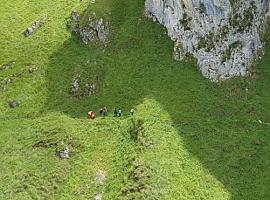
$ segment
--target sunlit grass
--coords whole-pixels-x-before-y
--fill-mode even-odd
[[[2,32],[0,36],[0,65],[15,60],[15,65],[11,68],[0,72],[0,137],[0,163],[0,199],[91,199],[98,193],[103,192],[104,199],[127,199],[123,194],[123,189],[132,183],[129,176],[132,166],[132,159],[143,160],[146,166],[153,168],[147,184],[155,189],[144,199],[259,199],[269,199],[269,178],[270,89],[269,46],[264,57],[257,65],[255,74],[246,78],[238,78],[215,85],[202,77],[196,67],[186,63],[177,62],[172,59],[173,42],[164,34],[165,29],[143,16],[143,1],[120,0],[110,1],[105,0],[92,4],[87,1],[48,1],[0,1],[0,25]],[[79,10],[87,18],[87,12],[95,12],[101,16],[110,17],[111,31],[110,43],[105,52],[96,47],[86,47],[66,29],[66,21],[72,10]],[[68,94],[74,74],[81,67],[91,67],[96,61],[104,72],[97,94],[93,97],[77,99]],[[143,119],[147,138],[153,140],[154,146],[141,150],[129,137],[129,129],[131,117],[128,113],[130,108],[136,108],[134,119]],[[35,148],[34,144],[40,141],[48,141],[57,144],[63,140],[72,141],[74,145],[71,159],[61,161],[56,155],[56,146]],[[43,14],[48,14],[48,22],[29,38],[25,38],[21,33]],[[97,111],[103,104],[109,108],[109,118],[98,117],[95,121],[88,121],[86,113],[90,110]],[[104,187],[98,186],[93,179],[98,170],[106,171],[107,177]],[[123,109],[125,115],[121,118],[114,118],[111,113],[115,107]],[[14,109],[9,108],[8,102],[13,99],[20,101],[20,106]],[[8,77],[14,81],[9,85],[3,85],[2,80]],[[34,65],[38,70],[29,74],[28,69]],[[135,193],[135,199],[142,199],[139,193]]]

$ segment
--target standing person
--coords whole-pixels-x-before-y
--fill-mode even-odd
[[[121,117],[122,115],[122,110],[120,108],[118,111],[118,117]]]
[[[130,110],[130,114],[133,115],[135,111],[133,108]]]
[[[104,117],[107,116],[108,111],[106,107],[104,107],[103,110],[103,115]]]
[[[93,111],[89,111],[88,114],[88,118],[91,119],[95,119],[95,113]]]
[[[114,116],[115,118],[118,114],[118,112],[116,108],[114,110]]]
[[[99,110],[99,114],[102,115],[103,115],[103,108],[100,108]]]

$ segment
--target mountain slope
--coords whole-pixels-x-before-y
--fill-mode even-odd
[[[74,1],[63,2],[30,0],[22,2],[15,0],[13,2],[1,1],[0,23],[3,33],[0,37],[1,44],[0,65],[15,61],[14,67],[0,71],[1,86],[0,95],[0,137],[1,164],[0,171],[0,199],[90,199],[99,194],[103,194],[103,199],[263,199],[269,199],[269,178],[270,89],[269,48],[250,77],[231,80],[216,85],[203,78],[192,64],[173,61],[171,52],[173,45],[163,28],[144,17],[144,2],[127,0],[107,1],[98,1],[94,4]],[[110,43],[105,51],[93,46],[86,47],[66,29],[66,21],[73,9],[87,13],[95,12],[102,15],[105,11],[109,15],[112,32]],[[96,67],[102,69],[103,74],[98,91],[95,96],[78,99],[71,96],[69,92],[75,74],[82,69]],[[145,139],[151,143],[150,147],[145,147],[130,138],[131,119],[144,121]],[[29,38],[24,38],[22,32],[35,20],[48,13],[48,22]],[[86,117],[89,110],[98,110],[103,104],[109,108],[109,117],[100,117],[90,122]],[[65,160],[59,159],[55,151],[61,148],[62,142],[70,147],[72,158]],[[115,106],[124,109],[123,118],[116,118],[111,115]],[[96,177],[101,172],[107,175],[104,184],[97,183]],[[20,101],[20,106],[12,110],[7,103],[12,100]],[[136,108],[135,116],[131,116],[127,113],[131,107]],[[7,85],[2,82],[6,78],[12,79],[12,83]],[[34,65],[37,69],[33,74],[28,71]]]

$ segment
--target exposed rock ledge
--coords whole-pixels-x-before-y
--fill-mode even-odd
[[[68,26],[71,30],[73,32],[78,35],[84,44],[89,44],[89,43],[106,45],[108,41],[109,35],[109,23],[107,22],[102,18],[98,18],[95,13],[91,13],[88,15],[82,17],[84,19],[81,19],[81,17],[78,13],[74,11],[73,11],[68,22]]]
[[[262,33],[265,29],[266,17],[269,13],[269,0],[178,0],[146,0],[145,5],[146,15],[163,25],[167,28],[169,36],[175,41],[174,54],[175,59],[183,59],[188,56],[192,56],[197,59],[198,66],[204,76],[214,81],[224,80],[236,76],[244,76],[248,74],[249,68],[260,53],[262,53],[263,44],[262,39]]]

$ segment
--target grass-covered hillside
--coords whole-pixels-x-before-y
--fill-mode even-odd
[[[257,64],[249,77],[236,79],[217,84],[203,78],[194,65],[172,60],[173,43],[167,36],[164,28],[144,17],[144,0],[96,0],[96,4],[86,0],[57,1],[53,0],[0,0],[0,112],[0,199],[24,200],[33,199],[102,199],[115,200],[119,199],[154,200],[203,200],[266,200],[270,199],[270,47],[266,48],[266,54]],[[110,42],[106,48],[95,46],[86,46],[66,28],[66,22],[73,10],[77,10],[87,18],[87,13],[94,12],[109,19],[111,32]],[[79,73],[82,79],[92,76],[93,69],[100,74],[98,89],[94,96],[74,97],[69,93],[74,76]],[[46,15],[49,20],[30,37],[26,37],[22,34],[34,21]],[[91,110],[98,111],[101,106],[108,106],[109,116],[104,118],[99,116],[94,120],[87,119],[87,112]],[[66,145],[70,150],[70,159],[60,159],[55,153]],[[123,109],[124,113],[123,117],[113,117],[112,112],[115,107]],[[15,100],[20,104],[15,108],[11,108],[9,102]],[[127,114],[132,107],[136,109],[134,116]]]

